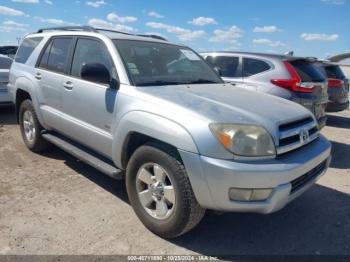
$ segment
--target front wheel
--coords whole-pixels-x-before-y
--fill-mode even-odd
[[[187,174],[183,165],[176,156],[176,152],[169,147],[158,144],[143,145],[135,151],[128,164],[126,176],[126,182],[129,199],[136,214],[145,226],[150,230],[161,237],[170,238],[176,237],[185,233],[197,225],[204,216],[205,209],[201,208],[196,200]]]

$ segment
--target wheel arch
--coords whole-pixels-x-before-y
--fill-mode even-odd
[[[21,104],[24,100],[28,99],[32,100],[32,101],[36,114],[41,125],[44,126],[44,123],[39,104],[39,102],[36,96],[35,90],[35,86],[29,78],[22,76],[17,78],[14,87],[15,85],[15,94],[14,92],[15,100],[15,104],[17,120],[18,121],[19,117],[18,119],[19,108]]]
[[[178,149],[184,150],[189,152],[198,153],[197,147],[191,136],[186,129],[177,123],[161,116],[146,112],[138,111],[133,111],[126,114],[120,121],[115,133],[113,148],[113,160],[118,167],[125,169],[129,159],[134,151],[140,146],[149,142],[157,142],[172,148],[178,153]]]

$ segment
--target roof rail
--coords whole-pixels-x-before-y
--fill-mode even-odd
[[[100,31],[111,32],[123,34],[128,35],[135,35],[133,34],[124,32],[115,30],[99,28],[95,28],[96,31]],[[156,35],[151,35],[153,34],[147,35],[139,34],[135,36],[148,37],[149,37],[161,40],[167,41],[167,39],[163,37]]]
[[[43,28],[38,30],[37,33],[43,33],[45,31],[80,31],[93,32],[97,32],[97,30],[92,27],[88,26],[64,26],[66,27],[61,27]]]
[[[111,32],[123,34],[128,35],[132,35],[132,34],[121,31],[113,30],[109,29],[97,28],[93,28],[97,31],[100,31]]]
[[[147,37],[148,37],[160,40],[168,41],[167,39],[163,37],[158,35],[150,34],[149,35],[147,34],[145,35],[141,34],[136,36]]]
[[[99,28],[95,28],[90,26],[62,26],[64,27],[59,27],[43,28],[38,30],[37,33],[42,33],[46,31],[78,31],[93,32],[97,33],[101,31],[108,32],[112,32],[127,35],[134,35],[134,34],[124,32],[115,30]],[[154,38],[155,39],[167,41],[167,39],[158,35],[151,35],[153,34],[147,35],[143,35],[139,34],[141,35],[136,35],[137,36]]]

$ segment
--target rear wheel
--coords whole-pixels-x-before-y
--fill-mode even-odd
[[[43,129],[39,122],[36,114],[31,100],[27,99],[22,102],[19,109],[19,121],[22,137],[26,145],[30,150],[34,152],[38,152],[42,151],[48,147],[49,143],[41,136],[41,132]]]
[[[182,163],[178,160],[174,151],[169,147],[158,144],[151,144],[142,146],[135,151],[128,164],[126,178],[126,182],[129,199],[137,216],[147,228],[156,234],[166,238],[172,238],[183,234],[190,230],[198,224],[204,215],[205,209],[201,208],[195,198],[188,176]]]

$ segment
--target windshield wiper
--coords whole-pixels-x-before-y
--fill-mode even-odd
[[[186,84],[186,83],[175,81],[171,81],[160,80],[156,81],[144,82],[136,85],[139,86],[154,86],[171,85],[179,85]]]
[[[198,80],[194,80],[190,82],[185,83],[188,84],[206,84],[206,83],[210,84],[214,84],[218,83],[218,82],[206,79],[196,79]]]

